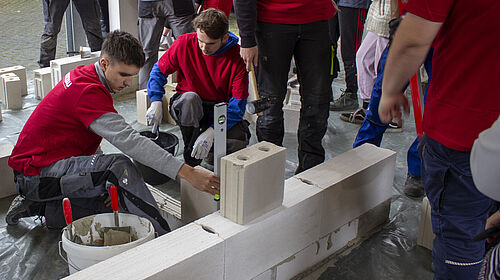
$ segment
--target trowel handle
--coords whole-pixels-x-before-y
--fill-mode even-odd
[[[64,198],[62,203],[63,205],[63,211],[66,223],[68,225],[72,224],[72,213],[71,206],[69,198]]]
[[[118,196],[116,187],[115,185],[111,185],[110,190],[111,202],[113,211],[115,212],[119,210]]]

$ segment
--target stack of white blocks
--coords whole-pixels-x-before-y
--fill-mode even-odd
[[[43,99],[48,93],[52,88],[51,72],[51,68],[49,67],[33,70],[34,74],[34,78],[35,96],[38,99]]]
[[[147,88],[142,90],[136,91],[137,118],[137,122],[144,125],[147,125],[146,114],[147,110],[150,106],[151,102],[149,98],[147,92]],[[176,126],[176,123],[171,116],[169,112],[170,99],[176,92],[174,87],[170,85],[164,85],[165,93],[162,99],[162,109],[163,115],[162,119],[164,123],[168,123]]]
[[[21,83],[21,94],[22,96],[26,96],[28,94],[27,85],[26,71],[25,67],[18,65],[17,66],[13,66],[5,68],[0,69],[0,75],[9,73],[13,73],[14,74],[20,79]]]
[[[51,85],[53,89],[62,78],[62,77],[79,65],[83,65],[92,64],[98,61],[100,56],[100,51],[92,52],[90,57],[87,58],[83,58],[79,55],[68,57],[57,59],[50,61],[51,77]]]
[[[14,146],[11,144],[0,145],[0,198],[2,198],[13,195],[17,193],[14,181],[13,173],[12,169],[8,165],[8,160],[12,152]]]
[[[14,109],[12,110],[22,109],[22,83],[19,77],[13,73],[9,73],[0,75],[0,84],[2,100],[7,109]]]
[[[226,156],[221,159],[221,200],[220,209],[221,215],[238,224],[245,224],[274,209],[282,205],[285,169],[286,148],[278,146],[268,142],[261,142]]]
[[[333,254],[339,253],[351,243],[368,235],[387,220],[389,212],[395,165],[395,152],[366,144],[289,179],[285,181],[284,197],[282,206],[245,225],[235,223],[216,212],[174,231],[86,269],[70,276],[66,279],[90,279],[94,278],[123,279],[254,279],[266,280],[288,279],[304,271]]]

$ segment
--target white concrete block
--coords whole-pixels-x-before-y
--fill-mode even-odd
[[[0,146],[0,198],[2,198],[16,194],[17,194],[16,187],[14,181],[13,171],[8,165],[8,160],[11,154],[14,147],[12,144],[5,144]]]
[[[288,104],[283,107],[284,117],[284,127],[285,133],[292,133],[296,134],[298,130],[300,116],[300,112],[301,108],[300,105],[292,104]]]
[[[57,59],[50,61],[51,74],[51,78],[52,88],[62,79],[62,77],[79,65],[85,65],[92,64],[99,60],[100,55],[100,51],[90,53],[91,57],[82,59],[79,55],[68,57]]]
[[[169,108],[170,106],[170,99],[176,92],[176,88],[173,86],[168,84],[164,86],[165,92],[164,97],[163,95],[162,100],[163,117],[162,119],[163,123],[167,123],[173,125],[177,125],[175,121],[170,114]]]
[[[286,149],[267,142],[261,142],[224,157],[221,160],[221,214],[231,220],[241,224],[245,224],[258,217],[282,205],[283,195],[284,177]]]
[[[210,279],[217,280],[224,279],[224,244],[222,239],[215,234],[208,232],[198,225],[192,223],[160,237],[111,258],[63,279],[127,279],[131,280],[136,279]]]
[[[290,105],[301,105],[301,101],[300,96],[298,93],[299,92],[294,90],[292,91],[291,92],[289,102]]]
[[[215,210],[214,196],[208,193],[199,190],[192,186],[187,180],[181,179],[181,219],[183,223],[189,223],[210,214],[214,212]],[[200,166],[196,166],[195,168],[203,170],[212,173],[212,172]]]
[[[137,122],[144,125],[147,125],[146,112],[150,105],[150,101],[147,93],[147,89],[142,89],[144,90],[140,90],[136,91],[136,100],[137,110],[136,108],[137,114]]]
[[[395,164],[395,152],[369,144],[365,144],[360,147],[349,151],[302,173],[294,176],[299,179],[308,182],[325,190],[325,198],[328,203],[324,203],[321,234],[322,236],[336,229],[382,203],[391,198]]]
[[[168,74],[167,80],[168,84],[173,85],[173,84],[177,84],[177,72],[175,72],[173,73],[169,75]]]
[[[138,0],[108,0],[109,15],[109,19],[110,31],[118,30],[123,31],[129,32],[136,38],[138,38],[138,27],[137,23],[138,13]]]
[[[4,78],[13,77],[17,77],[14,73],[10,72],[9,73],[5,73],[1,74],[0,72],[0,98],[2,102],[5,106],[6,103],[6,99],[5,88]]]
[[[46,67],[39,69],[33,70],[34,74],[35,97],[38,99],[43,99],[48,93],[52,88],[51,74],[51,70],[50,67]]]
[[[0,69],[0,75],[2,74],[11,73],[15,74],[20,79],[21,83],[21,94],[22,96],[26,96],[28,94],[27,87],[26,68],[20,65],[16,65],[18,66],[13,66]]]
[[[15,110],[22,109],[22,85],[19,77],[15,76],[3,76],[3,85],[5,96],[5,105],[7,109],[11,109]]]
[[[210,228],[225,240],[225,279],[250,279],[255,277],[281,262],[287,257],[292,255],[319,239],[320,211],[323,197],[320,189],[291,178],[285,186],[285,192],[283,206],[245,225],[237,224],[223,217],[218,213],[214,213],[194,222]]]
[[[433,242],[435,235],[432,230],[431,215],[431,209],[429,201],[427,197],[424,197],[421,208],[421,213],[417,241],[417,245],[421,246],[430,250],[432,250],[433,246]]]

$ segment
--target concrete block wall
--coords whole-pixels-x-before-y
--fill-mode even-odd
[[[361,237],[361,231],[365,236],[381,225],[368,220],[385,221],[388,217],[388,202],[392,196],[391,189],[394,177],[381,180],[373,177],[379,184],[372,184],[373,191],[382,193],[383,198],[380,204],[378,196],[372,197],[372,191],[365,195],[366,188],[359,188],[352,184],[362,180],[347,179],[371,174],[370,169],[376,168],[380,177],[386,177],[395,166],[395,153],[366,143],[363,147],[353,150],[311,169],[314,173],[297,175],[285,181],[284,196],[282,206],[244,225],[237,224],[216,213],[211,214],[175,231],[72,275],[66,279],[90,279],[97,278],[120,279],[164,279],[169,276],[173,279],[234,279],[257,279],[264,280],[287,279],[313,266],[330,255],[338,253]],[[336,208],[327,206],[339,202],[330,200],[332,195],[328,192],[337,192],[337,197],[344,197],[350,201]],[[325,220],[326,218],[348,220],[326,232],[322,232],[338,222]],[[350,188],[355,191],[359,199],[342,195]],[[374,205],[370,210],[355,204]],[[214,267],[211,271],[204,271],[210,264]],[[316,174],[320,177],[310,178],[312,174]],[[329,171],[325,166],[332,167]],[[200,269],[205,275],[199,274]]]
[[[35,96],[38,99],[43,99],[48,93],[52,88],[51,72],[51,68],[49,67],[33,70],[34,74],[34,78]]]
[[[80,55],[72,56],[53,60],[50,62],[51,76],[51,85],[53,89],[62,78],[62,77],[79,65],[85,65],[92,64],[98,61],[100,56],[100,51],[92,52],[90,57],[82,59]]]
[[[5,144],[0,146],[0,198],[2,198],[13,195],[17,193],[14,181],[13,171],[8,165],[8,160],[11,154],[14,147],[12,144]]]
[[[1,79],[3,90],[5,97],[5,105],[7,109],[11,109],[15,110],[22,109],[22,83],[20,79],[14,74],[4,74]]]
[[[261,142],[226,156],[221,159],[221,197],[220,210],[222,215],[230,220],[240,224],[245,224],[262,215],[280,206],[283,200],[284,173],[285,167],[286,148],[280,147],[268,142]]]
[[[20,65],[16,65],[18,66],[13,66],[0,69],[0,75],[8,73],[12,73],[16,75],[20,79],[21,83],[21,94],[22,96],[26,96],[28,94],[27,85],[26,71],[25,67],[24,67]]]

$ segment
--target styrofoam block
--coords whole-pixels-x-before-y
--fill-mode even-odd
[[[324,204],[322,223],[321,235],[324,235],[338,228],[342,225],[354,219],[390,198],[392,194],[392,188],[394,176],[395,162],[395,152],[385,149],[377,147],[371,144],[365,144],[357,148],[353,149],[315,167],[299,174],[295,175],[296,178],[315,185],[325,190],[325,198],[329,203]]]
[[[309,246],[286,259],[276,267],[276,279],[289,279],[301,273],[330,256],[339,252],[344,247],[348,246],[349,242],[357,238],[358,219],[355,220],[348,223],[333,232],[330,233],[326,236],[311,244]]]
[[[14,73],[10,72],[8,73],[0,73],[0,98],[3,104],[5,105],[6,103],[5,86],[4,82],[4,78],[13,77],[17,77]]]
[[[35,92],[35,97],[38,99],[43,99],[48,93],[52,88],[51,75],[51,71],[50,67],[44,67],[46,68],[37,69],[33,70],[34,74]]]
[[[220,203],[221,214],[231,220],[241,224],[245,224],[258,217],[280,206],[283,200],[283,194],[286,148],[280,147],[268,142],[261,142],[226,156],[221,159],[221,205]]]
[[[285,133],[297,133],[298,128],[299,124],[300,114],[300,109],[301,109],[300,105],[292,104],[288,104],[290,105],[286,105],[283,107],[284,117],[284,127]]]
[[[24,67],[20,65],[16,65],[18,66],[13,66],[0,69],[0,75],[2,74],[11,73],[15,74],[20,79],[21,83],[21,94],[22,96],[26,96],[28,94],[27,85],[26,71],[25,67]]]
[[[424,197],[421,208],[421,215],[420,219],[418,235],[417,240],[417,245],[421,246],[430,250],[432,250],[433,246],[433,242],[435,235],[432,230],[431,215],[431,209],[428,198]]]
[[[79,65],[85,65],[92,64],[98,61],[100,56],[100,51],[92,52],[90,57],[82,59],[80,55],[73,56],[57,59],[50,61],[51,77],[51,85],[53,89],[62,78],[62,77]]]
[[[5,144],[0,146],[0,198],[2,198],[13,195],[17,193],[14,181],[13,171],[8,165],[8,160],[11,154],[14,147],[12,144]]]
[[[123,31],[129,32],[136,38],[138,38],[138,28],[137,21],[132,19],[138,19],[138,0],[108,0],[109,16],[109,23],[110,31],[118,30]]]
[[[323,198],[321,189],[290,178],[285,185],[285,193],[282,206],[246,225],[237,224],[223,217],[217,212],[209,215],[194,222],[212,229],[225,241],[225,279],[250,279],[255,277],[281,262],[287,257],[299,251],[319,239],[320,211]]]
[[[214,212],[215,211],[214,196],[208,193],[199,190],[192,186],[187,180],[181,179],[181,220],[185,223],[189,223],[193,221],[203,217]],[[212,173],[212,172],[200,166],[196,166],[195,168],[200,169]]]
[[[217,280],[224,279],[224,244],[222,239],[215,234],[207,232],[199,225],[192,223],[174,231],[106,260],[63,279],[179,279],[212,279]],[[112,269],[118,267],[120,269]]]
[[[18,109],[22,109],[22,96],[21,91],[22,85],[20,80],[19,77],[15,76],[12,76],[8,77],[3,77],[3,83],[5,95],[5,104],[7,109],[12,109],[16,110]]]

